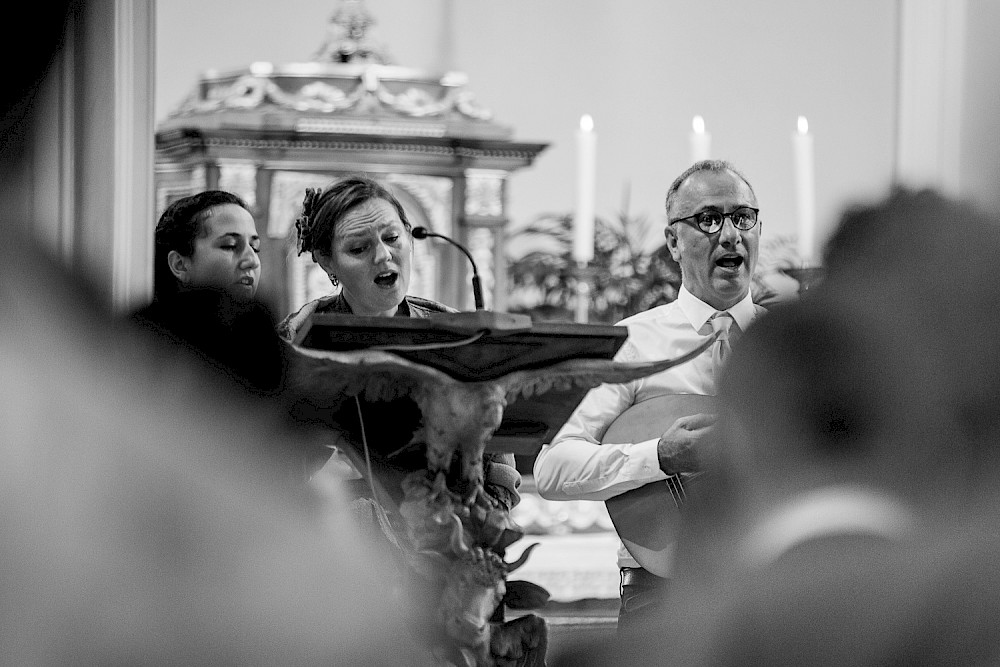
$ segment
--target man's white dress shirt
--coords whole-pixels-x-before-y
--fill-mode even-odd
[[[751,567],[765,567],[797,545],[817,538],[848,534],[863,534],[883,537],[892,540],[900,540],[909,536],[916,525],[916,516],[901,500],[883,491],[844,484],[820,487],[792,497],[756,522],[741,541],[739,555],[744,565]]]
[[[617,417],[634,404],[656,397],[675,394],[716,395],[712,357],[710,348],[697,358],[658,374],[624,384],[604,384],[590,391],[551,443],[543,446],[536,459],[533,472],[537,488],[541,496],[550,500],[589,500],[602,501],[629,490],[667,478],[659,466],[657,451],[658,438],[636,443],[600,443],[606,431]],[[620,361],[653,361],[681,356],[703,342],[713,332],[710,320],[717,311],[682,287],[675,301],[622,320],[619,324],[628,327],[629,336],[615,358]],[[754,305],[749,294],[729,310],[741,332],[745,331],[763,309]],[[619,567],[639,567],[622,544],[618,554]]]

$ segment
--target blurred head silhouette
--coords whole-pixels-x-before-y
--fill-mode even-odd
[[[881,202],[848,210],[826,248],[824,282],[807,292],[799,303],[776,309],[753,327],[736,351],[719,390],[726,412],[721,424],[730,444],[724,448],[721,469],[737,495],[732,505],[751,517],[789,496],[818,486],[848,483],[892,493],[932,520],[965,502],[992,474],[998,418],[995,406],[1000,396],[1000,355],[990,341],[1000,319],[995,308],[1000,288],[992,276],[991,259],[1000,254],[1000,225],[970,205],[934,193],[899,190]]]
[[[1000,348],[994,343],[1000,323],[1000,312],[995,305],[1000,299],[1000,285],[992,265],[1000,254],[1000,221],[969,203],[952,199],[930,191],[897,190],[888,199],[875,205],[857,207],[847,212],[825,250],[826,276],[816,295],[825,299],[852,302],[893,331],[894,338],[918,347],[925,364],[935,364],[933,372],[909,380],[920,385],[920,391],[928,392],[954,422],[955,431],[948,440],[947,449],[952,452],[952,466],[959,469],[966,492],[974,494],[995,483],[997,444],[1000,424]]]

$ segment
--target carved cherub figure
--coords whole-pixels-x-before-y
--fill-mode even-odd
[[[390,60],[383,47],[369,37],[368,31],[375,21],[364,5],[362,0],[344,0],[329,20],[328,33],[322,45],[312,57],[313,62],[322,62],[377,64],[389,64]]]

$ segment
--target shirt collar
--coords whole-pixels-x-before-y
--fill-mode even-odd
[[[682,311],[695,329],[700,331],[705,324],[714,316],[718,310],[694,296],[683,284],[678,293],[677,301]],[[756,311],[750,292],[744,298],[728,310],[742,331],[746,331],[754,319]]]
[[[884,492],[848,485],[835,485],[821,488],[796,496],[758,522],[740,544],[740,553],[745,563],[758,566],[772,562],[795,545],[821,536],[851,533],[875,535],[892,540],[905,539],[915,526],[916,518],[909,508],[898,499]]]

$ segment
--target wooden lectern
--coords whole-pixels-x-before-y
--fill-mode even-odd
[[[317,405],[335,406],[348,420],[356,402],[357,413],[368,412],[362,421],[374,428],[390,428],[401,419],[400,401],[411,401],[419,409],[418,422],[404,449],[418,447],[422,469],[392,465],[398,452],[385,453],[363,427],[359,430],[366,443],[360,461],[372,470],[372,487],[383,489],[381,502],[403,521],[402,535],[394,536],[411,568],[440,597],[427,602],[439,623],[441,660],[457,664],[492,665],[491,635],[495,644],[515,643],[526,648],[524,664],[543,664],[547,632],[542,618],[530,613],[507,623],[491,622],[491,615],[534,586],[535,598],[548,599],[544,590],[526,582],[507,582],[507,575],[525,561],[530,547],[515,564],[503,561],[506,548],[524,534],[510,519],[508,511],[485,494],[483,484],[483,453],[487,450],[533,454],[554,436],[591,387],[607,382],[626,382],[664,370],[698,356],[713,340],[676,359],[642,363],[615,362],[612,358],[627,338],[627,328],[601,325],[546,323],[533,324],[524,316],[478,311],[419,318],[376,318],[328,314],[315,314],[300,330],[293,345],[291,373],[301,393],[315,397]],[[360,442],[347,443],[358,453]],[[371,466],[373,457],[386,465]],[[398,407],[377,409],[395,402]]]
[[[429,318],[387,318],[329,314],[314,315],[299,331],[295,343],[306,348],[342,352],[377,350],[390,352],[404,359],[439,370],[462,382],[493,381],[515,371],[543,369],[559,362],[574,359],[610,360],[627,339],[627,328],[618,326],[559,323],[531,323],[506,314],[469,312],[443,315]],[[509,452],[519,455],[535,455],[543,443],[550,442],[589,390],[587,386],[563,383],[562,385],[510,403],[506,406],[501,424],[486,443],[486,451]]]

